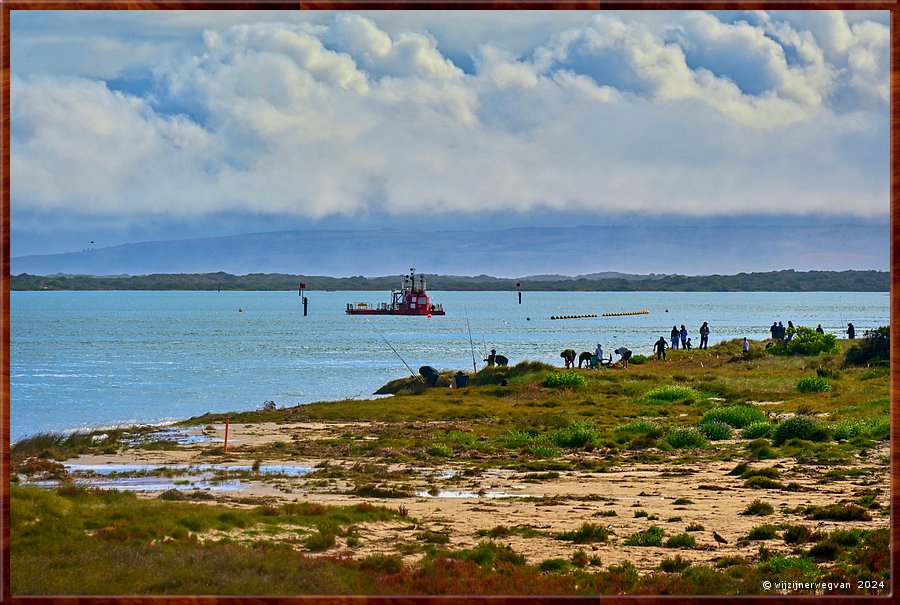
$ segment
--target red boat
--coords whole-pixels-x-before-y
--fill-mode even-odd
[[[442,305],[433,303],[426,291],[425,276],[419,276],[419,286],[416,288],[414,268],[410,268],[410,276],[404,276],[401,290],[391,290],[392,299],[390,303],[371,304],[366,302],[348,303],[346,309],[346,314],[363,315],[445,315]]]

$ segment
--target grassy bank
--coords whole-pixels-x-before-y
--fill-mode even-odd
[[[533,362],[479,372],[465,389],[429,388],[410,377],[385,385],[393,397],[364,401],[351,400],[230,414],[232,427],[267,426],[265,439],[237,441],[226,454],[218,444],[187,445],[155,437],[151,429],[127,429],[95,435],[40,435],[12,445],[11,589],[14,594],[766,594],[763,582],[850,582],[826,594],[887,594],[889,590],[889,378],[886,364],[846,365],[847,341],[816,355],[773,354],[757,341],[746,357],[735,340],[701,351],[670,351],[668,360],[639,359],[627,369],[564,370]],[[59,462],[83,454],[114,456],[180,455],[205,464],[316,461],[312,472],[302,477],[278,477],[263,497],[176,488],[150,497],[87,487],[91,479],[73,476]],[[498,484],[530,486],[521,495],[498,502],[478,497],[464,508],[451,508],[449,500],[422,498],[421,491],[472,490]],[[226,415],[207,415],[182,422],[184,428],[211,434],[218,431]],[[33,479],[58,479],[61,487],[49,489],[24,485]],[[614,497],[610,485],[632,488],[633,500]],[[254,469],[239,472],[244,481],[264,481]],[[875,580],[875,588],[860,590],[855,580]],[[480,520],[467,525],[455,509]],[[577,488],[596,483],[603,492]],[[445,370],[444,385],[456,370]]]

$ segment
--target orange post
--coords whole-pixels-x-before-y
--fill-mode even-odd
[[[223,453],[227,453],[228,440],[229,424],[230,417],[226,416],[224,442]]]

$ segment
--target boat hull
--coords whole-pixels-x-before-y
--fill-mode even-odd
[[[418,310],[392,310],[370,309],[347,309],[345,313],[353,315],[396,315],[413,316],[417,315],[421,316],[434,315],[445,315],[444,311],[440,309],[430,311],[426,309]]]

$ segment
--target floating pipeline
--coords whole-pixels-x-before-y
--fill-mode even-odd
[[[550,318],[551,320],[564,319],[570,319],[591,318],[595,318],[599,316],[596,314],[586,314],[584,315],[571,315],[551,316]]]
[[[606,313],[602,314],[603,317],[626,316],[636,315],[649,314],[649,310],[640,310],[642,311],[626,312],[610,313]]]

